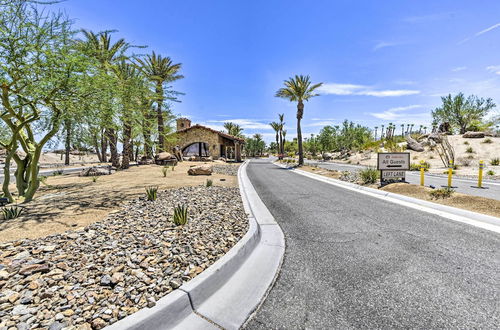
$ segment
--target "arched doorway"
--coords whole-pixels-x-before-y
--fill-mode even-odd
[[[197,142],[190,144],[183,148],[182,153],[184,157],[196,156],[201,157],[208,157],[210,156],[209,151],[209,146],[207,143],[201,142]]]

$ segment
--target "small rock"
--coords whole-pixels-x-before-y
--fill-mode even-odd
[[[67,326],[63,323],[57,322],[58,321],[54,322],[49,326],[48,330],[60,330],[66,327]],[[56,314],[56,318],[57,320],[57,316]]]
[[[58,247],[55,245],[47,245],[49,246],[45,246],[41,249],[45,252],[52,252]]]
[[[10,275],[6,270],[2,269],[1,271],[0,269],[0,280],[5,280],[9,279]]]
[[[100,284],[104,286],[111,286],[112,284],[112,279],[109,275],[105,275],[103,276],[102,276],[100,280]]]
[[[70,317],[74,315],[75,313],[72,309],[68,309],[64,311],[63,310],[62,314],[67,317]]]
[[[19,274],[24,275],[29,275],[31,274],[40,272],[41,273],[47,273],[49,270],[49,266],[46,264],[31,264],[33,265],[28,265],[23,267],[19,270]]]
[[[174,289],[176,289],[180,287],[181,285],[178,280],[171,280],[169,283],[170,286]]]
[[[103,319],[99,318],[97,318],[93,320],[91,324],[93,330],[94,329],[100,329],[104,328],[107,324],[106,323]]]

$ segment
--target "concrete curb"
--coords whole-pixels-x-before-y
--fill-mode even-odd
[[[422,200],[415,198],[371,188],[331,178],[326,177],[316,174],[293,168],[289,168],[285,165],[274,163],[277,166],[293,171],[298,174],[327,183],[346,189],[359,192],[374,197],[423,211],[441,216],[449,219],[478,227],[498,233],[500,233],[500,218],[444,205]]]
[[[107,327],[108,330],[171,329],[237,329],[241,327],[266,296],[273,284],[279,272],[285,249],[284,235],[279,226],[260,199],[257,194],[246,174],[248,161],[241,165],[238,171],[238,178],[241,195],[245,210],[249,217],[249,230],[239,242],[221,258],[199,275],[183,285],[178,289],[160,299],[153,308],[145,308]]]

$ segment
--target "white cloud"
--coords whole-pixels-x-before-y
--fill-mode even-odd
[[[345,95],[359,95],[381,97],[390,97],[419,94],[421,92],[417,90],[375,90],[368,86],[362,85],[348,84],[326,83],[321,86],[318,90],[319,92],[324,94]]]
[[[452,17],[452,13],[439,13],[437,14],[432,14],[419,16],[415,16],[407,17],[403,19],[404,22],[413,23],[423,23],[433,21],[440,20]]]
[[[423,114],[416,114],[400,113],[403,112],[408,111],[414,109],[421,108],[424,106],[420,105],[410,105],[406,106],[403,106],[399,107],[391,108],[382,112],[374,113],[368,113],[371,115],[376,118],[386,120],[395,120],[415,116],[420,116]]]
[[[228,119],[226,120],[210,120],[206,121],[207,125],[205,126],[213,125],[219,123],[231,122],[235,124],[239,125],[244,129],[272,129],[269,125],[268,123],[263,123],[258,121],[247,119]],[[223,125],[219,125],[219,127],[223,127]]]
[[[337,123],[337,122],[330,120],[325,120],[321,121],[315,121],[315,122],[304,125],[304,126],[309,127],[321,127],[329,125],[336,125]]]
[[[384,48],[396,46],[398,45],[398,43],[392,42],[385,42],[381,41],[383,42],[379,42],[373,47],[373,51],[376,51],[381,49]]]
[[[486,67],[486,71],[487,70],[498,75],[500,75],[500,65],[492,65],[494,66],[490,66]]]
[[[467,69],[467,67],[465,66],[459,66],[461,67],[456,67],[451,70],[453,72],[459,72]]]
[[[478,32],[471,37],[466,38],[459,42],[458,44],[462,44],[474,38],[491,31],[500,27],[500,23],[498,23]]]
[[[316,121],[333,121],[337,119],[331,118],[313,118],[309,120]]]

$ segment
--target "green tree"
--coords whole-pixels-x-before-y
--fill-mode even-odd
[[[243,137],[242,132],[243,132],[243,128],[241,128],[241,126],[232,122],[225,122],[224,124],[224,128],[225,128],[228,134],[237,137]]]
[[[153,52],[151,53],[153,54],[147,55],[145,59],[137,59],[139,67],[142,71],[154,85],[155,95],[155,100],[157,107],[158,143],[158,151],[160,152],[164,150],[165,146],[165,137],[166,133],[165,126],[165,115],[162,107],[166,99],[173,101],[177,101],[175,95],[179,94],[177,92],[169,91],[167,84],[183,78],[185,77],[178,72],[181,70],[182,64],[180,63],[174,64],[170,58],[171,57],[164,57]]]
[[[311,85],[310,78],[309,76],[297,75],[294,77],[284,81],[285,87],[278,90],[275,97],[285,98],[292,102],[297,102],[297,135],[299,159],[299,166],[302,166],[304,162],[303,155],[302,137],[301,128],[301,121],[303,117],[304,107],[304,102],[315,96],[319,96],[313,92],[323,84],[319,83]]]
[[[15,174],[18,195],[24,197],[24,203],[32,200],[39,186],[39,162],[42,150],[51,138],[59,131],[68,103],[76,104],[81,101],[81,86],[86,77],[88,63],[85,58],[74,46],[73,37],[76,32],[72,30],[71,21],[61,14],[42,14],[34,4],[27,1],[0,2],[0,75],[1,101],[0,118],[9,130],[8,139],[0,142],[7,152],[4,173],[3,193],[10,201],[14,200],[9,189],[10,173],[10,163],[13,159],[17,167]],[[16,152],[20,146],[26,156],[21,156]]]
[[[281,127],[280,123],[274,122],[272,122],[269,124],[275,132],[276,134],[275,138],[276,140],[276,153],[280,154],[279,144],[280,146],[279,139],[279,138]]]
[[[454,96],[450,95],[441,98],[442,102],[441,106],[432,111],[432,116],[435,121],[439,123],[449,122],[454,127],[459,129],[460,134],[464,134],[467,130],[468,126],[472,124],[475,121],[482,121],[485,116],[496,106],[491,98],[486,99],[471,95],[466,98],[462,92]]]

